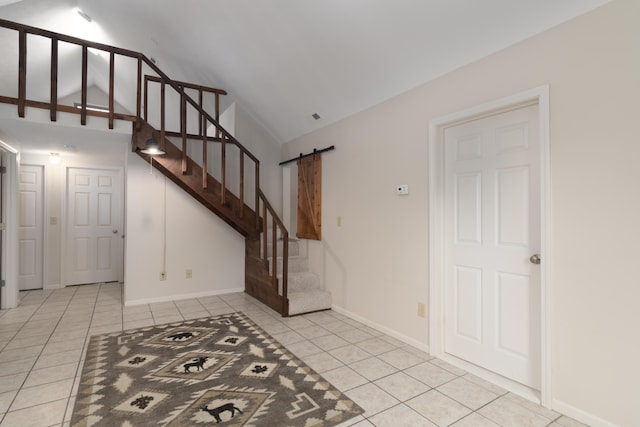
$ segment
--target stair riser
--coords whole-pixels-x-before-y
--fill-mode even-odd
[[[306,272],[309,270],[308,265],[308,259],[303,257],[290,257],[288,261],[288,273]],[[277,258],[277,274],[281,276],[283,269],[283,262],[281,258]],[[270,269],[272,264],[271,263],[271,259],[269,262]]]
[[[331,300],[331,295],[329,292],[321,291],[314,291],[310,292],[291,293],[288,295],[289,301],[289,311],[290,315],[298,314],[316,311],[330,309],[332,305]]]
[[[305,274],[299,273],[293,273],[288,276],[288,288],[289,292],[299,292],[317,290],[321,290],[320,280],[317,274],[309,273]]]
[[[299,256],[300,254],[299,246],[299,242],[294,240],[289,240],[289,249],[288,253],[290,257],[293,256]],[[278,241],[277,248],[277,256],[280,257],[283,255],[283,246],[282,241]],[[271,242],[268,242],[267,251],[267,256],[271,258],[273,250]]]

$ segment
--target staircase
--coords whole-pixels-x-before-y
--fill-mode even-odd
[[[308,259],[306,255],[306,246],[303,241],[295,239],[289,239],[288,252],[289,257],[288,268],[288,285],[289,315],[294,315],[323,310],[330,309],[332,303],[331,294],[323,289],[321,285],[319,276],[315,273],[309,271]],[[281,250],[277,255],[276,262],[278,273],[278,277],[281,278],[283,265],[282,255]],[[272,251],[268,251],[268,258],[272,260]]]
[[[260,161],[219,124],[219,97],[224,91],[172,80],[151,61],[140,53],[84,40],[0,19],[0,28],[16,31],[18,38],[18,97],[0,96],[0,102],[16,105],[19,117],[25,117],[26,107],[49,109],[51,121],[56,121],[59,112],[80,114],[80,124],[85,125],[87,116],[105,117],[111,130],[115,120],[132,121],[132,149],[168,178],[245,237],[245,291],[284,316],[331,308],[331,295],[320,288],[318,276],[308,271],[308,260],[301,254],[299,241],[289,239],[287,230],[260,188]],[[50,40],[51,89],[49,102],[27,99],[27,35],[43,37]],[[61,42],[78,46],[82,53],[81,72],[82,78],[80,107],[59,104],[57,99],[58,75],[58,44]],[[87,108],[88,49],[106,52],[109,58],[109,111],[94,111]],[[115,113],[114,108],[115,77],[114,64],[117,56],[137,60],[137,83],[136,114]],[[173,109],[179,111],[179,130],[169,130],[166,126],[167,99],[177,99],[180,104]],[[157,142],[166,154],[152,157],[140,151],[150,139]],[[195,142],[202,147],[202,159],[199,164],[186,154]],[[203,102],[204,94],[215,94],[215,110],[212,115],[206,111]],[[228,175],[233,177],[239,188],[232,192],[227,182]],[[240,162],[229,165],[228,152],[236,155]],[[208,150],[215,150],[214,164],[208,164]],[[245,171],[245,163],[253,164],[253,177]],[[148,90],[151,84],[160,84],[159,92]],[[198,92],[198,102],[186,93]],[[245,198],[247,193],[254,193],[250,201]],[[179,138],[177,144],[170,138]],[[166,92],[174,92],[168,98]]]

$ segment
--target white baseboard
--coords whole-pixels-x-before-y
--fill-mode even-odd
[[[376,330],[384,333],[407,344],[427,353],[429,353],[429,346],[403,334],[383,326],[351,312],[339,306],[333,305],[331,309],[350,318],[366,325]]]
[[[239,288],[233,288],[194,293],[179,295],[174,295],[152,298],[124,301],[124,307],[165,302],[189,299],[228,294],[233,293],[244,292],[244,287]]]
[[[593,427],[621,427],[617,425],[602,419],[590,413],[559,400],[554,399],[552,403],[552,409],[576,420]]]

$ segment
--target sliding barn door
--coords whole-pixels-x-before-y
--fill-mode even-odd
[[[322,163],[320,153],[297,160],[298,170],[298,207],[297,230],[297,237],[306,239],[321,240],[321,169]]]

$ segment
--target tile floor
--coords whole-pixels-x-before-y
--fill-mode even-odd
[[[240,293],[132,307],[122,307],[122,286],[118,284],[97,284],[47,291],[22,291],[19,308],[0,311],[0,427],[68,427],[86,347],[91,335],[238,311],[242,311],[294,353],[365,409],[365,414],[344,423],[339,427],[392,426],[454,426],[458,427],[533,426],[573,427],[583,425],[569,418],[531,403],[496,386],[340,314],[328,311],[284,319],[246,294]]]

